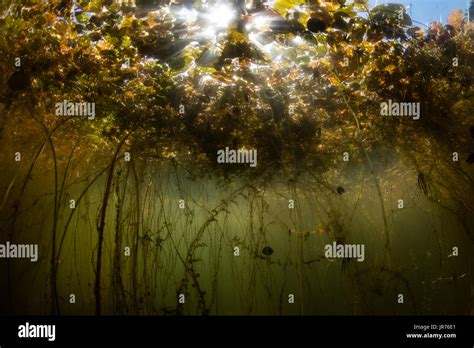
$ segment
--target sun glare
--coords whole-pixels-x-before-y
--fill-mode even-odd
[[[235,18],[236,14],[234,9],[230,6],[225,4],[221,4],[216,6],[208,8],[206,12],[205,17],[209,25],[216,29],[223,29],[228,27],[231,21]]]
[[[195,21],[198,17],[198,12],[195,10],[194,9],[190,10],[186,8],[182,8],[177,14],[179,18],[183,19],[186,22],[191,22]]]
[[[235,8],[229,4],[224,4],[219,4],[209,5],[196,9],[189,9],[184,7],[175,13],[182,22],[189,24],[196,23],[200,26],[200,36],[209,39],[216,39],[219,34],[229,27],[231,23],[237,16]]]

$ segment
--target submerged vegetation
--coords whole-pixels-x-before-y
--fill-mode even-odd
[[[39,244],[39,262],[0,258],[0,312],[38,314],[375,314],[470,314],[474,309],[473,252],[474,232],[473,223],[474,31],[469,23],[433,24],[425,30],[417,27],[401,5],[392,4],[369,8],[366,0],[199,1],[138,1],[134,4],[100,0],[56,1],[4,1],[0,5],[0,102],[0,242]],[[324,244],[364,243],[365,261],[328,259],[324,253]],[[257,150],[256,166],[218,161],[218,153],[226,148]],[[381,115],[381,105],[390,106],[391,116]],[[418,106],[419,117],[408,112],[411,105]]]

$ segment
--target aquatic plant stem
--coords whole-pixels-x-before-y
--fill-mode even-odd
[[[385,211],[385,206],[382,193],[380,186],[379,181],[375,173],[373,165],[369,155],[365,147],[363,142],[360,138],[361,130],[359,119],[351,106],[348,102],[344,94],[342,95],[344,102],[348,108],[352,115],[355,121],[358,131],[356,136],[360,147],[364,153],[371,174],[376,188],[380,203],[384,227],[384,231],[386,240],[385,245],[385,251],[383,258],[383,264],[388,256],[388,264],[390,265],[391,256],[390,245],[390,237],[389,235],[387,219]]]
[[[108,199],[110,195],[113,175],[120,150],[125,142],[132,133],[131,132],[124,136],[118,145],[111,162],[107,179],[106,186],[103,199],[102,206],[100,213],[100,221],[97,227],[98,231],[98,244],[97,261],[95,283],[94,287],[95,303],[95,314],[100,316],[102,312],[101,301],[101,281],[102,259],[102,252],[107,209],[108,203]]]

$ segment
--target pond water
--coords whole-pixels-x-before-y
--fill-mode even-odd
[[[177,314],[271,315],[370,314],[470,314],[473,309],[473,270],[472,216],[466,215],[456,202],[455,192],[434,191],[434,177],[425,192],[420,186],[419,173],[408,168],[398,158],[383,162],[373,157],[374,174],[364,165],[349,165],[323,175],[304,175],[292,182],[277,175],[267,182],[241,178],[230,182],[214,177],[191,178],[184,170],[164,163],[124,162],[117,164],[104,218],[100,284],[100,305],[102,314],[172,315]],[[10,166],[2,169],[3,182],[8,183],[17,175],[16,182],[6,195],[8,184],[1,185],[5,201],[1,213],[0,242],[37,244],[39,252],[37,263],[26,259],[0,260],[1,312],[27,314],[95,314],[98,299],[96,283],[98,240],[107,175],[103,173],[94,181],[93,169],[81,170],[80,164],[69,171],[55,210],[54,177],[45,168],[46,159],[41,156],[22,194],[19,169]],[[363,246],[363,262],[353,258],[328,258],[324,248],[332,243]],[[53,266],[52,252],[54,233],[57,264]]]

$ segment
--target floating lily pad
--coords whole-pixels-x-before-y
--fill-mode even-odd
[[[318,19],[314,18],[310,18],[307,22],[307,29],[314,33],[323,32],[327,29],[327,25],[325,21]]]
[[[27,89],[30,85],[30,82],[31,84],[30,78],[27,74],[22,71],[15,71],[10,77],[8,81],[8,85],[11,90],[18,90],[18,91]]]
[[[403,5],[395,3],[389,3],[376,6],[371,11],[371,16],[373,21],[378,24],[386,24],[387,22],[394,21],[398,23],[403,26],[411,26],[412,22],[411,17],[407,14],[406,9]]]

